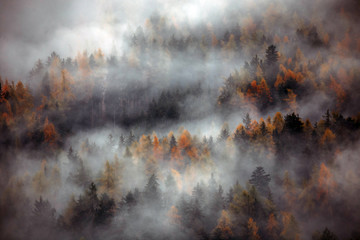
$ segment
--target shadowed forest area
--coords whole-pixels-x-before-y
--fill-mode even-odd
[[[187,1],[140,0],[133,3],[118,1],[64,1],[16,0],[0,2],[0,182],[0,239],[152,239],[339,240],[360,240],[360,203],[357,198],[360,193],[360,30],[358,26],[360,15],[360,2],[355,0],[273,1],[263,0]]]

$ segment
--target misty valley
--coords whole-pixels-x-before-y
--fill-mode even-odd
[[[360,28],[360,2],[335,0],[273,1],[263,0],[187,1],[140,0],[136,2],[116,1],[65,1],[15,0],[0,2],[0,177],[0,239],[162,239],[257,240],[360,240],[360,158]]]

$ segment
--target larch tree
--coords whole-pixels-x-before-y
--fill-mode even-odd
[[[45,143],[52,147],[56,146],[58,137],[58,135],[53,124],[49,122],[48,118],[46,118],[45,121],[43,128],[44,137]]]
[[[284,127],[285,123],[284,119],[281,113],[279,112],[277,112],[273,118],[273,125],[277,134],[280,134],[282,131]]]
[[[164,156],[163,148],[159,141],[159,140],[155,133],[153,139],[153,154],[155,159],[159,160],[163,160]]]
[[[299,226],[294,216],[289,212],[283,212],[285,211],[281,212],[282,218],[282,222],[283,228],[280,234],[281,237],[285,240],[299,240],[300,238],[300,231]]]
[[[179,215],[179,212],[177,208],[175,207],[177,206],[171,206],[169,211],[168,211],[167,215],[169,219],[171,224],[174,225],[180,226],[181,222],[181,215]]]
[[[39,194],[43,194],[46,193],[49,188],[49,182],[47,178],[47,165],[46,160],[43,160],[41,164],[40,170],[34,175],[32,181],[35,192]]]
[[[286,203],[288,208],[290,208],[294,207],[294,204],[297,198],[297,194],[295,186],[295,184],[291,178],[290,177],[288,171],[285,171],[282,186],[284,193],[284,199]]]
[[[33,106],[33,98],[29,91],[27,87],[26,88],[20,80],[16,85],[17,105],[17,115],[21,115],[27,112],[31,111],[31,110]]]
[[[220,218],[218,219],[218,223],[216,227],[212,230],[211,235],[212,235],[212,239],[221,240],[227,240],[232,239],[234,235],[232,229],[232,225],[230,217],[228,212],[224,210],[222,210]]]
[[[259,229],[257,226],[256,222],[252,219],[254,218],[249,218],[247,225],[247,231],[248,239],[251,240],[259,240],[261,239],[258,233]]]
[[[61,183],[61,178],[60,169],[57,164],[55,164],[52,169],[51,174],[50,180],[51,184],[55,189],[59,189],[61,187],[62,181]]]
[[[113,196],[115,189],[115,171],[114,167],[110,164],[108,160],[107,160],[105,164],[105,168],[100,179],[99,180],[101,184],[100,189],[101,192],[103,192],[107,193],[112,196]]]
[[[266,234],[270,239],[274,240],[278,240],[279,238],[279,229],[280,227],[278,222],[273,212],[269,216],[266,227]]]

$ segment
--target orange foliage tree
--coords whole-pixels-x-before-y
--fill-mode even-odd
[[[50,123],[47,117],[46,117],[43,129],[44,135],[44,140],[47,144],[51,146],[55,146],[57,142],[58,136],[57,131],[56,133],[55,126],[51,123]]]

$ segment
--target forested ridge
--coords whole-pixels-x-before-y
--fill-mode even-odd
[[[27,61],[10,56],[4,46],[11,46],[8,36],[26,37],[17,32],[11,33],[0,23],[0,49],[5,50],[0,60],[0,239],[162,239],[333,240],[337,239],[360,240],[359,194],[360,92],[360,34],[357,24],[360,6],[358,1],[313,1],[291,2],[245,1],[241,3],[228,0],[218,6],[211,1],[203,6],[204,12],[184,3],[185,12],[195,13],[184,18],[165,3],[156,0],[158,10],[144,15],[140,25],[121,31],[121,47],[104,50],[101,45],[87,49],[87,43],[73,55],[66,57],[59,33],[55,34],[61,44],[45,57],[40,52],[31,68],[25,67]],[[107,8],[106,20],[119,27]],[[4,9],[17,9],[9,3]],[[19,70],[11,75],[10,66]],[[330,27],[329,18],[337,19]],[[167,6],[169,13],[162,11],[163,6]]]

